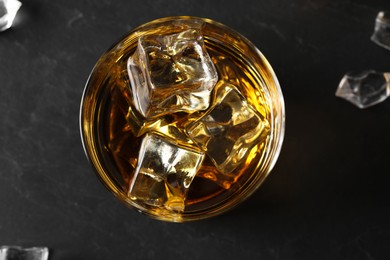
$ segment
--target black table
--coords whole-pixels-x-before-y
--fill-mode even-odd
[[[390,136],[390,100],[366,110],[361,110],[333,95],[341,78],[348,71],[374,69],[380,71],[390,71],[390,52],[370,42],[376,15],[381,10],[390,10],[389,0],[364,1],[332,0],[256,1],[148,1],[68,1],[30,0],[24,2],[13,28],[0,34],[0,245],[46,246],[50,248],[50,259],[299,259],[388,259],[390,239],[390,178],[389,174]],[[236,209],[224,215],[203,221],[183,224],[166,223],[150,219],[123,205],[112,196],[97,179],[84,154],[79,135],[78,115],[81,96],[87,78],[99,56],[130,29],[153,19],[172,15],[190,15],[210,18],[232,27],[250,39],[267,57],[279,78],[286,102],[286,136],[278,162],[263,186],[249,199]]]

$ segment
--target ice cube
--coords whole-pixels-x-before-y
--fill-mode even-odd
[[[15,17],[18,11],[22,4],[19,1],[15,0],[0,0],[0,32],[5,30],[11,27],[13,23]]]
[[[44,247],[38,247],[24,248],[17,246],[4,246],[0,247],[0,260],[47,260],[49,252],[48,248]]]
[[[269,130],[269,123],[264,117],[249,104],[234,85],[221,81],[216,86],[216,94],[214,103],[210,109],[200,119],[189,125],[187,131],[192,140],[203,149],[221,174],[231,174],[235,169],[245,158],[249,150],[258,143],[260,137],[266,135]]]
[[[373,35],[371,36],[371,40],[382,47],[387,49],[390,50],[390,12],[388,11],[383,11],[379,12],[376,18],[375,27]]]
[[[384,73],[373,71],[365,71],[360,73],[349,73],[344,76],[340,82],[335,94],[336,96],[344,99],[350,102],[358,107],[362,109],[369,107],[381,102],[387,98],[390,94],[390,73]]]
[[[141,201],[147,205],[164,208],[170,211],[177,212],[182,212],[185,206],[185,202],[189,187],[204,158],[204,153],[200,151],[190,150],[185,147],[179,147],[170,140],[161,136],[151,133],[147,133],[143,139],[140,150],[134,176],[130,184],[129,191],[129,197]]]
[[[153,131],[161,134],[177,141],[183,144],[183,145],[192,143],[192,141],[186,134],[184,130],[181,126],[181,121],[185,121],[186,117],[180,116],[173,114],[162,117],[157,118],[147,119],[138,113],[138,111],[131,106],[128,106],[128,112],[126,118],[131,130],[136,137],[140,137],[146,133]]]
[[[195,29],[189,29],[179,33],[168,35],[149,35],[141,36],[138,41],[138,46],[135,52],[128,60],[128,72],[131,84],[134,102],[136,109],[145,117],[155,117],[165,114],[179,111],[190,112],[207,109],[209,106],[209,100],[210,94],[218,79],[218,75],[203,43],[203,37],[200,31]]]

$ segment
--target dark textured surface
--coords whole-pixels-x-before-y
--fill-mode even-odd
[[[390,231],[390,172],[389,168],[390,142],[390,100],[366,110],[360,110],[343,100],[335,97],[334,93],[341,77],[346,71],[372,69],[390,71],[390,52],[377,46],[369,40],[378,10],[390,10],[390,1],[271,0],[263,1],[124,1],[68,1],[30,0],[24,2],[14,28],[0,34],[0,245],[49,246],[52,259],[316,259],[389,259]],[[225,215],[204,221],[184,224],[172,224],[152,220],[120,204],[103,186],[96,177],[84,155],[79,136],[78,116],[80,99],[87,77],[100,55],[113,43],[129,30],[150,20],[170,15],[191,15],[210,18],[230,26],[249,38],[266,56],[278,75],[285,97],[287,115],[286,137],[280,157],[272,173],[261,188],[248,200],[239,207]]]

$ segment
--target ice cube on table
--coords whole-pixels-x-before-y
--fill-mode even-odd
[[[382,47],[387,49],[390,50],[390,11],[383,11],[379,12],[376,18],[375,25],[375,27],[373,35],[371,36],[371,40]]]
[[[148,205],[163,208],[173,212],[180,212],[184,211],[186,199],[189,187],[198,170],[200,167],[204,157],[204,152],[193,150],[178,146],[166,138],[152,133],[147,133],[143,139],[140,149],[134,176],[129,187],[129,197],[133,199],[138,200]]]
[[[163,114],[181,111],[190,112],[208,109],[210,94],[218,79],[218,75],[213,63],[205,48],[202,35],[200,31],[195,29],[189,29],[182,32],[168,35],[145,35],[140,37],[138,41],[138,46],[135,52],[128,60],[128,72],[131,84],[134,102],[136,108],[144,117],[156,117]]]
[[[200,119],[189,125],[187,131],[192,140],[204,150],[207,155],[212,161],[220,173],[225,174],[231,174],[235,169],[245,158],[249,150],[257,144],[262,136],[266,136],[269,131],[269,121],[250,105],[235,86],[226,82],[220,81],[216,87],[216,94],[214,103],[210,109]]]
[[[369,107],[379,103],[385,100],[390,94],[390,73],[385,73],[373,71],[366,71],[359,73],[349,73],[344,76],[340,82],[335,94],[336,96],[344,99],[350,102],[361,109]]]
[[[15,17],[18,11],[22,4],[19,1],[15,0],[0,0],[0,32],[10,28],[12,25]]]
[[[49,252],[48,248],[44,247],[38,247],[24,248],[17,246],[1,246],[0,249],[0,260],[47,260],[48,258]]]

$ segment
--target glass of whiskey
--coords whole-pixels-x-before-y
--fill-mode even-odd
[[[151,217],[164,221],[183,222],[198,220],[218,215],[232,209],[258,189],[273,167],[279,155],[284,136],[285,122],[284,101],[278,81],[268,61],[249,40],[226,26],[208,19],[192,17],[167,17],[146,23],[131,31],[100,57],[89,77],[82,97],[80,113],[80,125],[82,140],[86,154],[101,181],[120,201]]]

